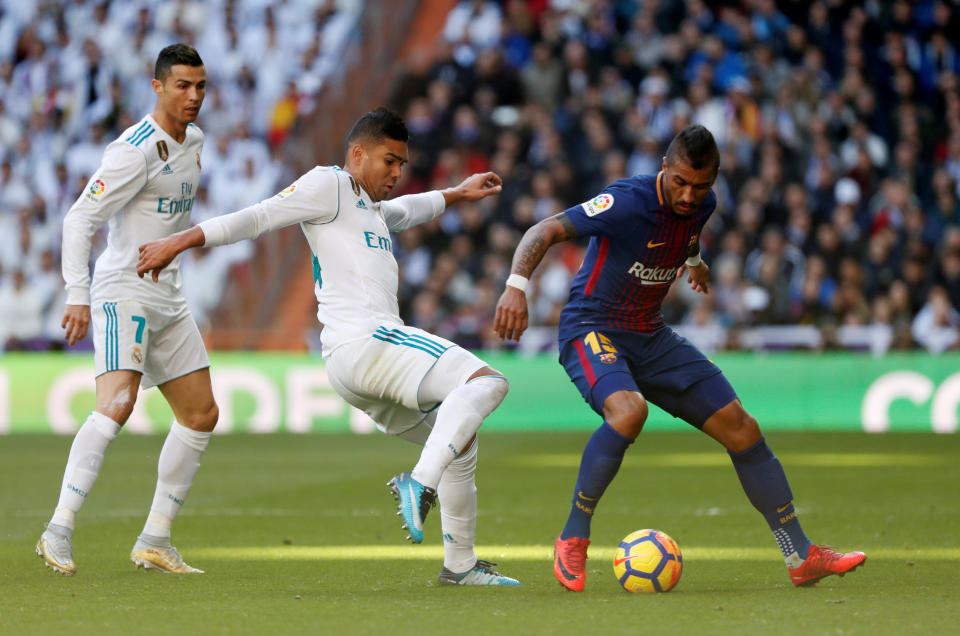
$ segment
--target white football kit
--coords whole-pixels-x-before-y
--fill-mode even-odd
[[[275,196],[237,212],[208,220],[200,224],[208,247],[254,238],[272,230],[299,223],[311,248],[315,294],[317,298],[323,355],[332,386],[346,401],[368,413],[384,432],[402,434],[424,421],[439,399],[423,405],[418,394],[422,380],[435,365],[449,377],[451,388],[461,385],[475,372],[487,364],[450,341],[406,325],[400,320],[398,302],[398,266],[393,254],[390,234],[428,221],[445,211],[445,199],[439,190],[375,203],[348,172],[336,167],[317,167]]]
[[[140,244],[165,237],[190,227],[190,214],[200,177],[203,134],[195,124],[188,125],[183,143],[177,143],[149,114],[107,146],[101,164],[64,219],[62,269],[67,291],[67,304],[91,305],[96,374],[121,369],[142,372],[141,386],[147,388],[210,366],[204,344],[180,289],[179,255],[160,275],[158,284],[148,275],[141,279],[136,272]],[[108,222],[107,247],[96,261],[91,284],[89,265],[92,236]]]

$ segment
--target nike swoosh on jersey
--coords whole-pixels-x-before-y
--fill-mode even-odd
[[[655,242],[650,241],[646,244],[648,248],[653,248],[661,246],[665,244],[665,242],[653,243]]]

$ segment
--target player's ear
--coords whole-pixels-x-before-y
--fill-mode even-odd
[[[667,160],[666,156],[663,156],[662,161],[662,165],[661,169],[664,171],[666,171],[667,167]]]
[[[151,80],[152,87],[156,95],[160,95],[162,91],[163,84],[160,80],[156,79]]]

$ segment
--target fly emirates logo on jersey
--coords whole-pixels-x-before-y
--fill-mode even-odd
[[[631,275],[640,280],[642,285],[660,285],[669,284],[676,278],[677,274],[678,268],[648,267],[636,260],[628,270],[627,274]]]
[[[192,210],[192,206],[194,201],[193,188],[193,184],[189,182],[181,182],[181,195],[179,198],[169,197],[158,197],[158,203],[157,212],[161,214],[171,214],[188,213]]]

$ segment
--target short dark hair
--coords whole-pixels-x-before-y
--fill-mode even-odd
[[[387,138],[405,143],[409,141],[409,132],[402,118],[396,113],[382,106],[364,115],[354,124],[348,135],[346,143],[348,148],[358,140],[368,140],[379,143]]]
[[[682,160],[689,164],[694,170],[700,170],[711,166],[715,171],[719,169],[720,158],[718,146],[711,132],[702,125],[692,125],[685,128],[673,138],[667,149],[666,160],[668,165],[672,164],[677,160]]]
[[[165,47],[159,54],[155,66],[155,79],[164,81],[169,74],[172,66],[177,65],[183,65],[197,67],[205,65],[195,48],[186,44],[179,43]]]

